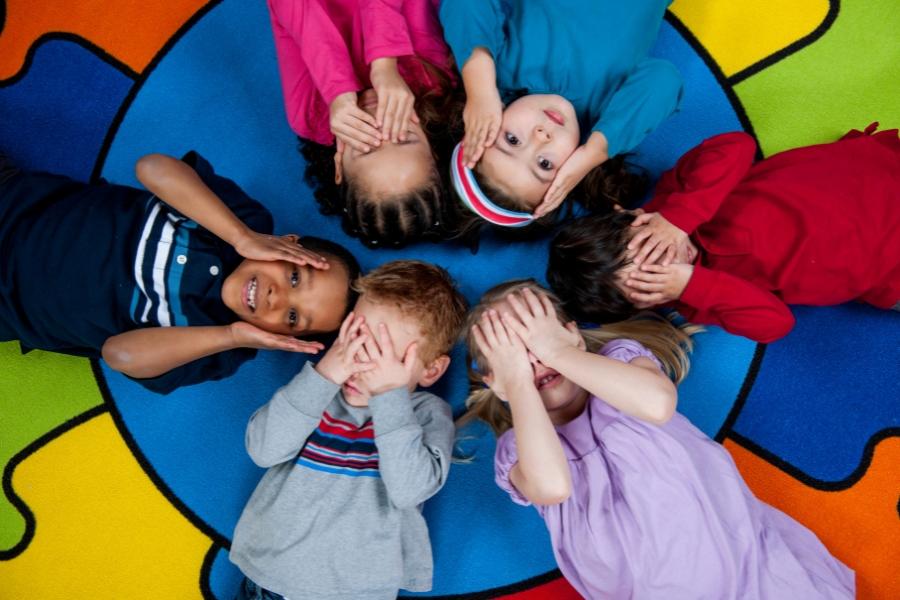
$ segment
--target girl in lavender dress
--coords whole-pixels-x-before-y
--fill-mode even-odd
[[[678,393],[669,375],[680,381],[687,369],[688,334],[659,319],[635,320],[582,332],[564,314],[557,299],[530,280],[500,285],[487,292],[470,316],[467,331],[468,349],[476,364],[466,418],[481,417],[499,434],[495,459],[496,481],[520,505],[534,504],[547,525],[560,571],[585,598],[742,599],[854,598],[854,573],[831,555],[814,534],[788,516],[756,499],[743,481],[728,453],[674,410]]]

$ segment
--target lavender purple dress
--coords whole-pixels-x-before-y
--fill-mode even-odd
[[[572,496],[560,505],[535,507],[547,524],[560,570],[581,595],[589,599],[769,599],[854,598],[854,572],[833,557],[813,533],[785,514],[756,499],[746,485],[727,451],[678,414],[660,427],[623,414],[596,397],[591,397],[582,415],[557,429],[570,466],[573,486]],[[510,484],[509,471],[518,460],[513,430],[499,437],[495,459],[496,482],[520,505],[531,504]],[[649,351],[633,340],[616,340],[602,347],[601,354],[627,363],[642,355],[657,361]]]

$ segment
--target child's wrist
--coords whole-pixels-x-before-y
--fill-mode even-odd
[[[593,166],[598,166],[604,162],[609,158],[608,153],[609,145],[606,137],[601,131],[593,131],[586,142],[585,145],[591,157],[595,159],[597,163]]]

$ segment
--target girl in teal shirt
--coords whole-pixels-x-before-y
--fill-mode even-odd
[[[462,72],[467,98],[464,115],[465,133],[453,172],[454,186],[467,206],[479,216],[497,225],[523,227],[554,210],[583,178],[595,169],[599,175],[607,159],[630,151],[678,107],[682,88],[681,76],[670,62],[647,57],[670,0],[443,0],[439,13],[447,41]]]

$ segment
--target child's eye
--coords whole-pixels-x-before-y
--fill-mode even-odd
[[[515,146],[519,145],[520,141],[514,134],[507,132],[504,135],[505,139],[510,145]]]
[[[288,315],[288,321],[290,326],[292,327],[296,326],[298,318],[297,315],[297,311],[293,309],[290,309]]]
[[[553,163],[549,160],[540,156],[538,160],[538,165],[541,169],[549,171],[553,169]]]
[[[290,280],[291,282],[291,286],[295,288],[299,280],[299,274],[297,269],[294,269],[291,274]]]

